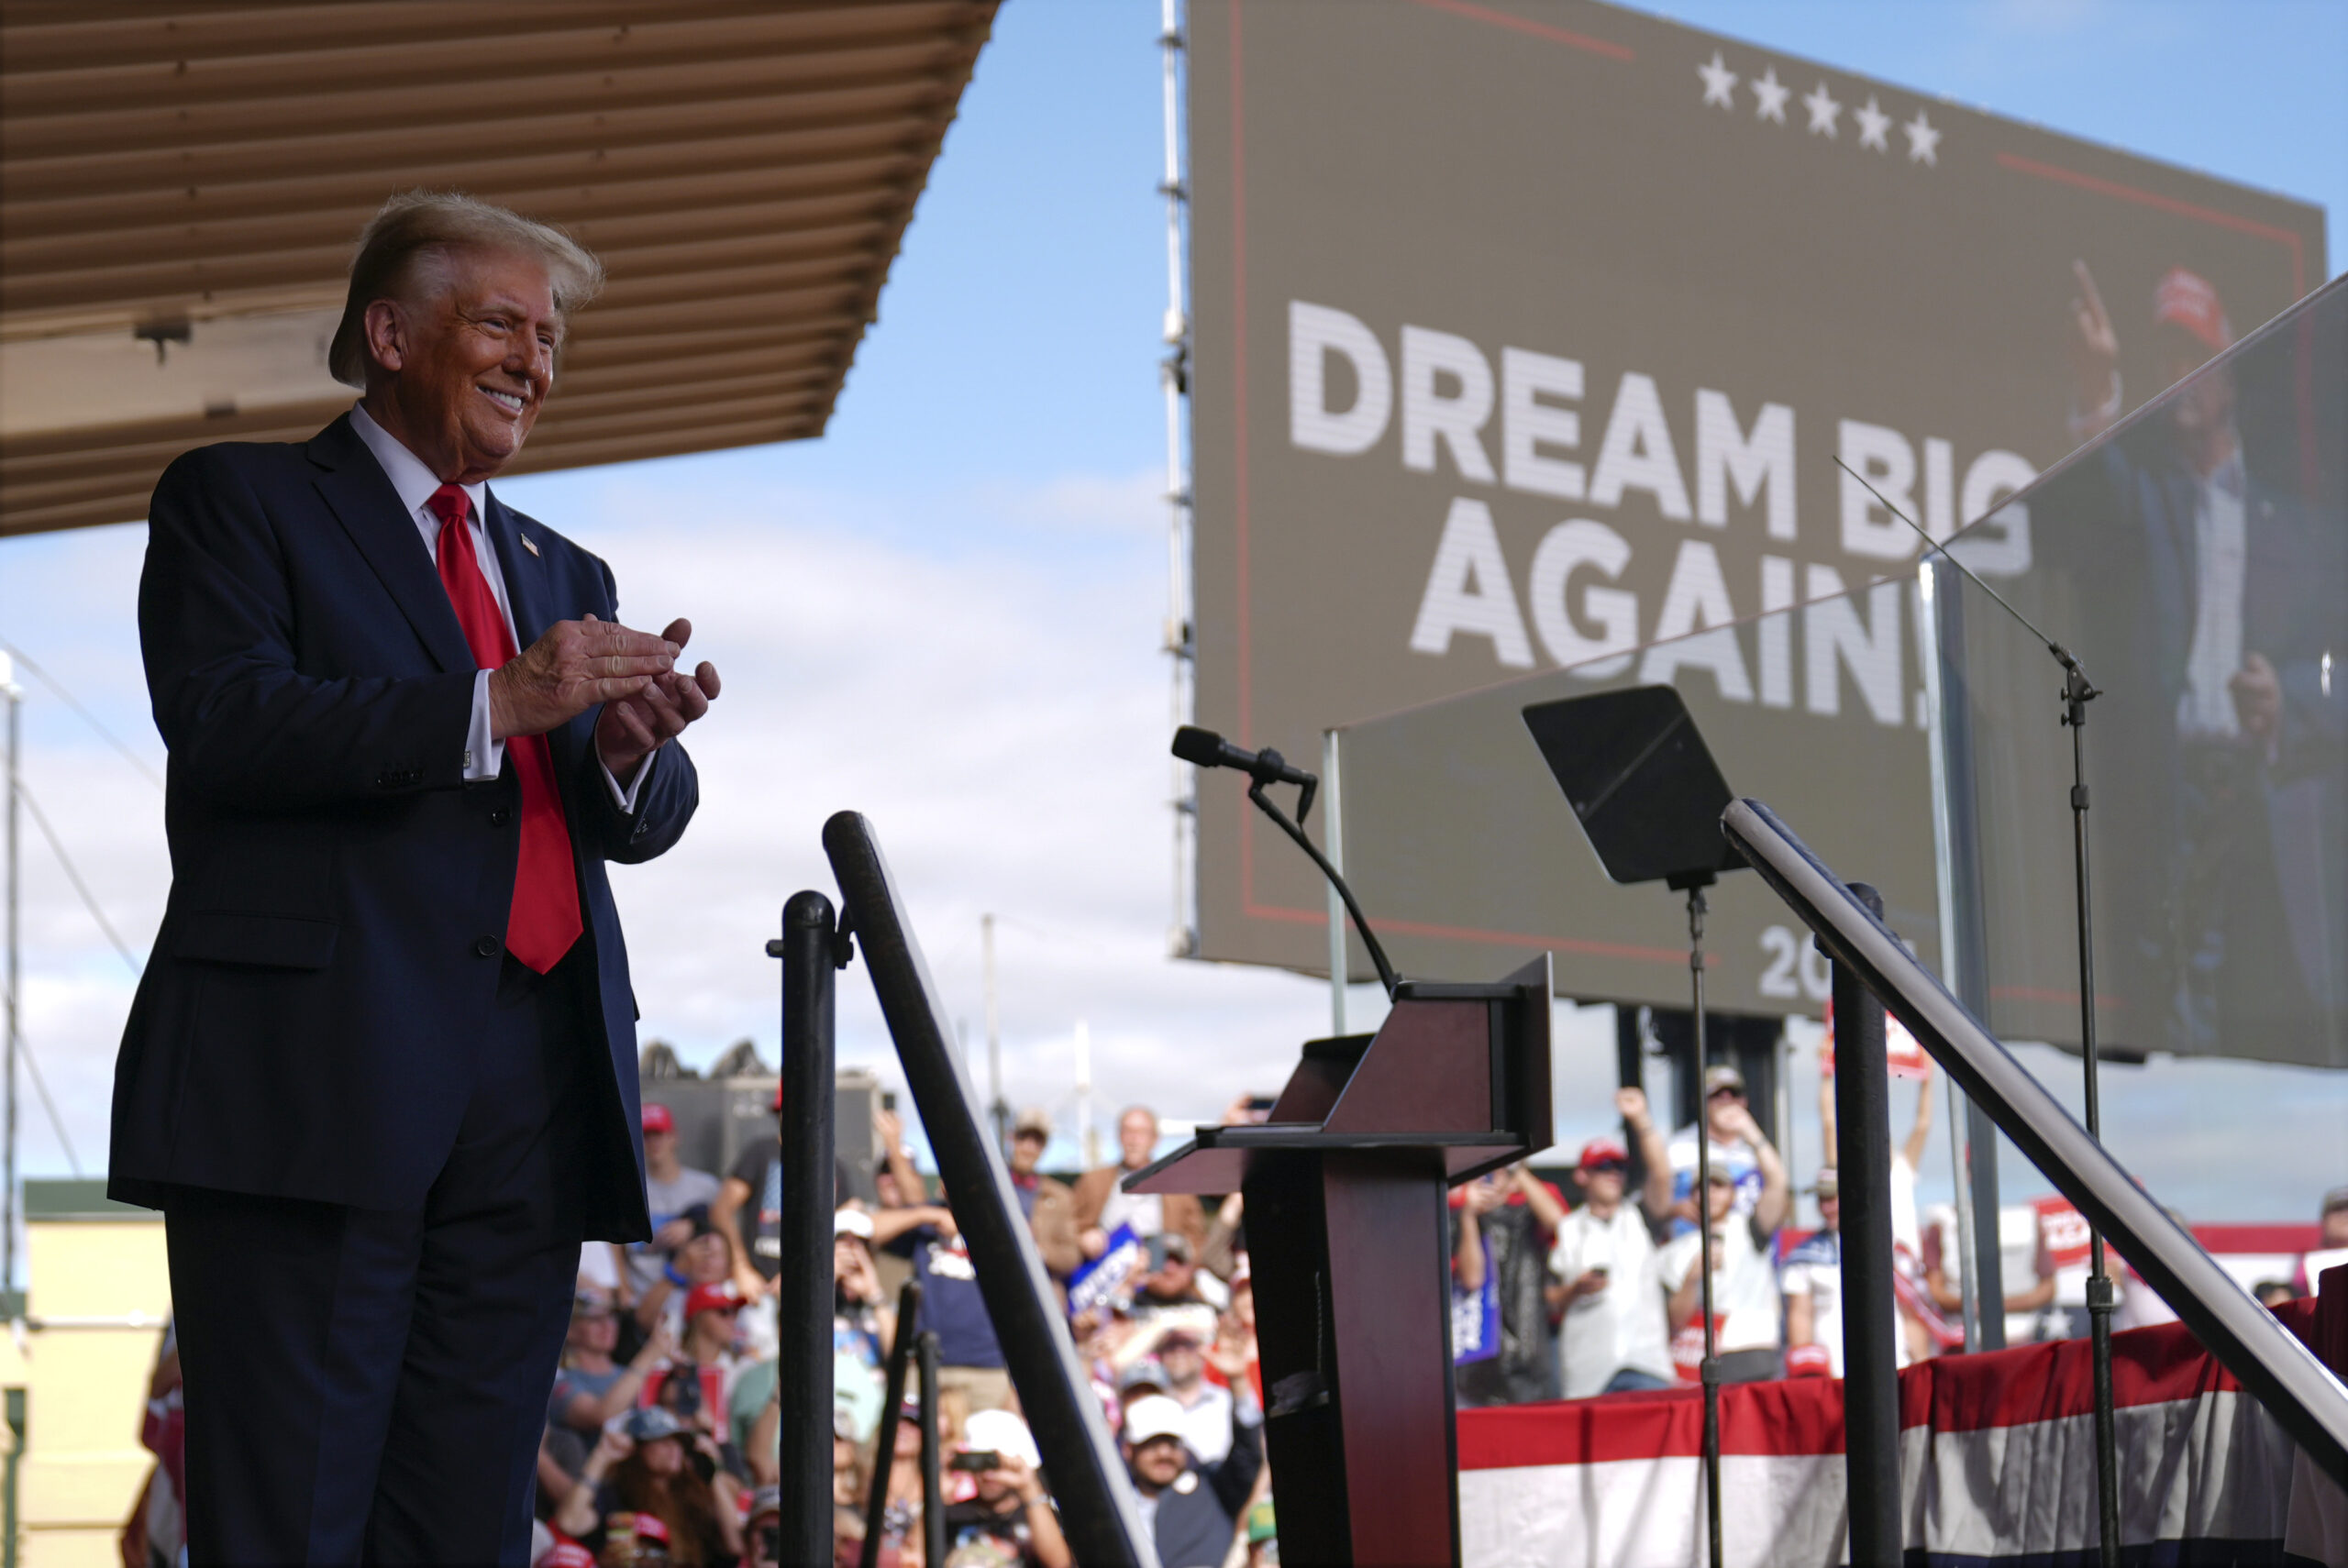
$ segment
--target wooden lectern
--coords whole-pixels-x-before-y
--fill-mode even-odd
[[[1445,1192],[1451,1185],[1547,1147],[1552,1140],[1549,1068],[1550,966],[1546,955],[1495,984],[1402,983],[1378,1033],[1312,1041],[1263,1125],[1200,1128],[1196,1141],[1124,1181],[1135,1193],[1243,1194],[1266,1405],[1268,1456],[1280,1485],[1279,1540],[1284,1562],[1420,1567],[1459,1561]]]

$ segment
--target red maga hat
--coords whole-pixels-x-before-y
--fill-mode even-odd
[[[1589,1169],[1607,1160],[1627,1163],[1628,1155],[1624,1146],[1616,1139],[1605,1135],[1589,1139],[1581,1149],[1578,1164],[1581,1169]]]
[[[738,1309],[744,1303],[738,1288],[730,1281],[696,1286],[687,1296],[684,1308],[684,1320],[689,1323],[701,1313],[713,1310],[733,1311]]]
[[[643,1131],[648,1132],[673,1132],[675,1129],[673,1118],[669,1109],[663,1105],[647,1102],[642,1108],[641,1125]]]
[[[2155,288],[2154,315],[2155,323],[2175,324],[2213,352],[2220,352],[2231,346],[2234,337],[2215,288],[2207,279],[2183,267],[2170,269]]]

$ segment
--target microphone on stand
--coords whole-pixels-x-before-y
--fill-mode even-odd
[[[1268,748],[1254,753],[1231,744],[1217,734],[1193,725],[1183,725],[1177,730],[1171,747],[1174,756],[1201,767],[1228,767],[1246,772],[1259,784],[1281,783],[1300,786],[1302,791],[1296,815],[1300,823],[1307,816],[1319,782],[1316,775],[1290,765],[1278,750]]]
[[[1269,748],[1253,752],[1228,743],[1220,734],[1196,726],[1185,725],[1177,730],[1170,747],[1175,757],[1202,767],[1228,767],[1247,773],[1252,780],[1247,797],[1305,852],[1338,893],[1390,999],[1401,982],[1345,879],[1300,826],[1309,812],[1320,781],[1315,774],[1290,765],[1279,751]],[[1264,792],[1272,784],[1298,785],[1301,791],[1296,818],[1292,822]]]

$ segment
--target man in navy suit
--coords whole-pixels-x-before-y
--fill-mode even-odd
[[[648,1236],[629,968],[604,864],[642,862],[676,844],[698,802],[693,765],[674,740],[720,690],[714,668],[679,668],[688,622],[650,635],[623,626],[605,563],[492,496],[484,483],[519,451],[549,391],[567,320],[600,286],[599,265],[562,234],[469,198],[416,193],[389,202],[363,235],[330,368],[365,397],[307,444],[209,446],[178,458],[157,487],[138,614],[151,701],[170,757],[167,822],[174,883],[116,1066],[111,1192],[164,1211],[185,1386],[189,1548],[194,1563],[527,1562],[537,1451],[583,1241]]]
[[[2342,530],[2301,492],[2299,368],[2320,354],[2311,344],[2272,337],[2214,366],[2236,339],[2213,284],[2185,268],[2169,269],[2154,290],[2152,334],[2164,404],[2054,482],[2035,506],[2054,562],[2079,583],[2079,646],[2109,688],[2088,742],[2100,785],[2095,810],[2124,853],[2106,859],[2119,925],[2106,939],[2127,1006],[2116,1021],[2122,1040],[2139,1049],[2236,1053],[2329,1066],[2348,1063],[2348,943],[2341,942],[2348,877],[2347,688],[2329,672],[2342,624]],[[2110,428],[2121,413],[2118,337],[2085,263],[2074,263],[2080,292],[2073,305],[2074,433],[2085,439]]]

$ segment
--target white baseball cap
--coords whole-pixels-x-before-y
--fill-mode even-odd
[[[973,1413],[965,1421],[962,1446],[967,1451],[988,1451],[1015,1454],[1032,1467],[1040,1465],[1040,1455],[1027,1424],[1017,1415],[1005,1409],[990,1409]]]
[[[869,1242],[874,1235],[873,1218],[861,1210],[851,1209],[839,1209],[835,1215],[835,1238],[844,1234],[855,1235]]]
[[[1185,1414],[1181,1406],[1168,1396],[1147,1396],[1136,1400],[1125,1409],[1124,1433],[1125,1441],[1135,1447],[1157,1438],[1181,1436]]]

